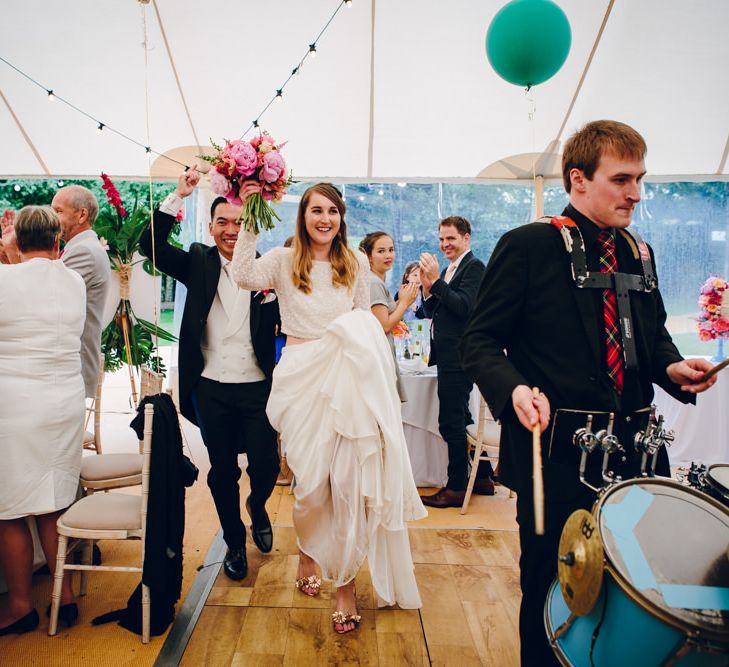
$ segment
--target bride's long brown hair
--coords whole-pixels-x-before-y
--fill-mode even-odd
[[[322,195],[336,205],[341,219],[339,231],[333,240],[330,252],[329,260],[331,264],[333,286],[351,289],[354,285],[359,267],[356,255],[347,245],[347,229],[345,221],[346,205],[338,189],[330,183],[319,183],[307,189],[301,198],[297,214],[296,227],[293,245],[292,279],[295,287],[307,294],[311,293],[311,272],[313,261],[310,245],[310,239],[306,230],[305,219],[305,213],[312,195],[316,193]]]

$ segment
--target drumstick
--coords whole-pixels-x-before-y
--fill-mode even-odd
[[[698,381],[700,383],[706,382],[709,379],[714,375],[729,365],[729,357],[718,364],[714,366],[701,377]]]
[[[541,446],[541,430],[539,418],[532,430],[533,436],[533,485],[535,528],[536,535],[544,535],[544,504],[543,481],[542,465]],[[533,391],[534,397],[538,397],[540,392],[538,388],[534,386]]]

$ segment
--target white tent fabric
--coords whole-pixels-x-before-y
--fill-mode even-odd
[[[530,105],[523,90],[500,79],[489,66],[484,49],[485,30],[505,0],[357,0],[340,10],[317,44],[317,58],[310,58],[260,122],[276,138],[290,141],[284,152],[296,176],[378,180],[473,179],[487,166],[511,155],[542,152],[590,119],[615,118],[633,125],[647,138],[649,176],[725,178],[729,175],[729,93],[725,71],[729,58],[729,2],[720,0],[557,0],[571,23],[573,42],[566,64],[552,79],[534,88],[535,119],[528,119]],[[339,0],[280,0],[276,2],[156,0],[144,5],[134,0],[74,0],[25,0],[4,6],[0,45],[0,56],[96,119],[87,118],[58,101],[48,102],[46,92],[0,61],[0,177],[41,176],[95,176],[103,170],[115,177],[146,178],[150,165],[144,149],[108,131],[96,136],[97,120],[163,153],[187,145],[191,156],[210,139],[238,138],[283,83],[339,4]],[[148,68],[145,64],[143,12],[148,30]],[[149,140],[146,127],[145,78],[149,89]]]

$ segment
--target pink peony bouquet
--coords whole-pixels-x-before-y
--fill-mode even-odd
[[[704,342],[716,339],[729,337],[729,320],[726,316],[726,312],[722,305],[725,291],[729,285],[722,277],[710,276],[701,288],[698,304],[701,310],[698,319],[698,331],[699,339]]]
[[[225,197],[232,205],[244,205],[239,196],[240,189],[247,182],[254,182],[260,185],[261,190],[247,199],[240,216],[244,229],[258,234],[261,228],[269,230],[274,227],[273,218],[281,219],[269,202],[279,203],[293,179],[287,173],[286,163],[280,151],[286,142],[277,145],[271,136],[264,132],[249,140],[240,140],[226,141],[224,147],[211,143],[217,154],[213,156],[199,156],[212,164],[209,176],[212,190],[217,194]]]

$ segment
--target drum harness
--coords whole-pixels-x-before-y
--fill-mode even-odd
[[[569,257],[573,281],[578,289],[610,289],[615,291],[622,339],[622,346],[626,370],[637,370],[638,364],[630,304],[629,291],[652,293],[658,286],[648,246],[635,230],[621,229],[617,230],[628,243],[635,258],[641,261],[642,275],[630,274],[619,272],[592,272],[588,270],[585,244],[578,225],[568,216],[546,216],[537,221],[549,224],[559,231]],[[607,429],[592,433],[593,415],[588,413],[586,427],[579,429],[574,433],[573,442],[582,452],[580,464],[580,481],[594,491],[602,491],[586,481],[585,476],[588,455],[599,447],[603,452],[602,479],[608,485],[616,481],[615,474],[607,469],[609,456],[618,451],[625,453],[624,448],[613,433],[615,414],[610,412]],[[654,476],[657,455],[660,447],[668,445],[674,438],[673,432],[663,428],[663,416],[656,417],[655,406],[652,406],[650,420],[646,430],[636,433],[633,444],[641,454],[641,476]]]

